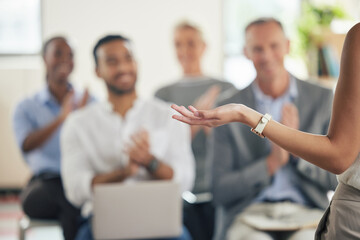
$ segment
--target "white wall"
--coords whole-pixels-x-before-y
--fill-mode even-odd
[[[45,39],[55,35],[65,35],[73,40],[75,51],[75,68],[72,78],[74,84],[78,87],[88,86],[91,92],[100,98],[105,97],[102,82],[95,77],[93,59],[91,53],[95,42],[104,35],[110,33],[120,33],[129,37],[133,40],[139,67],[138,91],[140,95],[147,97],[152,96],[155,90],[161,86],[176,80],[181,73],[176,61],[172,41],[172,33],[173,27],[179,20],[188,19],[198,23],[203,29],[208,45],[208,49],[204,59],[203,66],[206,73],[216,76],[222,76],[222,0],[216,0],[64,0],[43,0],[43,34]],[[29,176],[29,172],[23,162],[15,144],[11,126],[11,116],[15,103],[41,86],[43,82],[43,68],[41,59],[38,55],[34,57],[0,57],[0,188],[13,187],[19,187],[23,185]]]
[[[15,139],[13,133],[11,121],[13,111],[16,102],[31,91],[38,87],[42,84],[40,80],[40,73],[39,69],[1,69],[0,72],[0,150],[0,188],[16,188],[25,184],[30,174],[30,173],[26,165],[22,159],[17,147],[15,143]]]
[[[96,80],[93,70],[94,66],[91,52],[96,41],[105,34],[114,33],[124,34],[133,40],[139,67],[138,92],[143,96],[151,96],[156,89],[180,76],[180,70],[175,58],[172,42],[172,33],[174,25],[181,19],[191,19],[203,27],[209,46],[207,53],[204,59],[204,68],[209,74],[221,76],[222,66],[222,55],[221,0],[104,0],[52,0],[43,2],[44,16],[44,37],[47,38],[56,34],[65,34],[73,39],[76,52],[76,68],[72,78],[81,86],[88,86],[94,92],[99,94],[100,80]]]

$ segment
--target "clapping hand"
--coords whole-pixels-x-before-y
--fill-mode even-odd
[[[221,89],[219,86],[216,85],[211,87],[202,95],[193,103],[193,105],[196,109],[209,110],[214,107],[216,99],[217,99]]]
[[[154,157],[150,152],[150,148],[149,137],[148,132],[145,130],[140,130],[140,131],[131,136],[132,144],[132,145],[128,147],[126,152],[128,153],[130,160],[131,161],[143,166],[148,166],[151,161]]]
[[[82,97],[79,102],[75,103],[74,100],[74,90],[70,89],[64,98],[64,99],[62,102],[60,115],[63,120],[74,110],[85,106],[87,103],[89,98],[89,94],[87,89],[86,88]]]

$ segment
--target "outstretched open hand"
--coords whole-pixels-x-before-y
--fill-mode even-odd
[[[189,106],[188,109],[186,107],[173,104],[171,107],[182,115],[173,115],[173,118],[179,121],[186,123],[190,125],[202,125],[210,127],[215,127],[229,123],[234,122],[241,121],[241,115],[239,110],[244,107],[244,105],[238,104],[229,104],[218,107],[213,109],[207,110],[199,110],[192,106]]]

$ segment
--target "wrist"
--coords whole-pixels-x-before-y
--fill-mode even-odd
[[[149,163],[146,167],[146,168],[151,174],[156,172],[158,169],[160,165],[160,163],[156,158],[152,158],[149,162]]]
[[[262,115],[254,110],[242,104],[239,104],[237,108],[237,119],[236,121],[240,122],[249,126],[252,127],[256,126],[256,125],[261,117]]]
[[[245,114],[246,109],[245,109],[246,107],[242,104],[237,104],[235,110],[236,115],[234,117],[233,121],[238,122],[244,123],[246,116],[246,112]]]
[[[121,182],[131,176],[131,169],[128,165],[127,167],[118,169],[115,170],[114,182]]]
[[[59,125],[63,123],[65,121],[66,117],[66,115],[62,113],[61,112],[57,119],[57,121]]]

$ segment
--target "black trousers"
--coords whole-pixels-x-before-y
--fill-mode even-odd
[[[184,210],[184,224],[187,228],[192,236],[193,240],[211,240],[213,236],[214,229],[215,213],[214,207],[210,202],[195,204],[190,204],[184,201],[183,212]]]
[[[80,210],[74,207],[65,197],[61,179],[60,176],[53,174],[43,174],[41,175],[32,177],[27,186],[25,187],[20,196],[23,210],[30,218],[45,219],[55,219],[59,221],[63,230],[63,233],[65,240],[73,240],[75,237],[79,226],[80,216]]]

